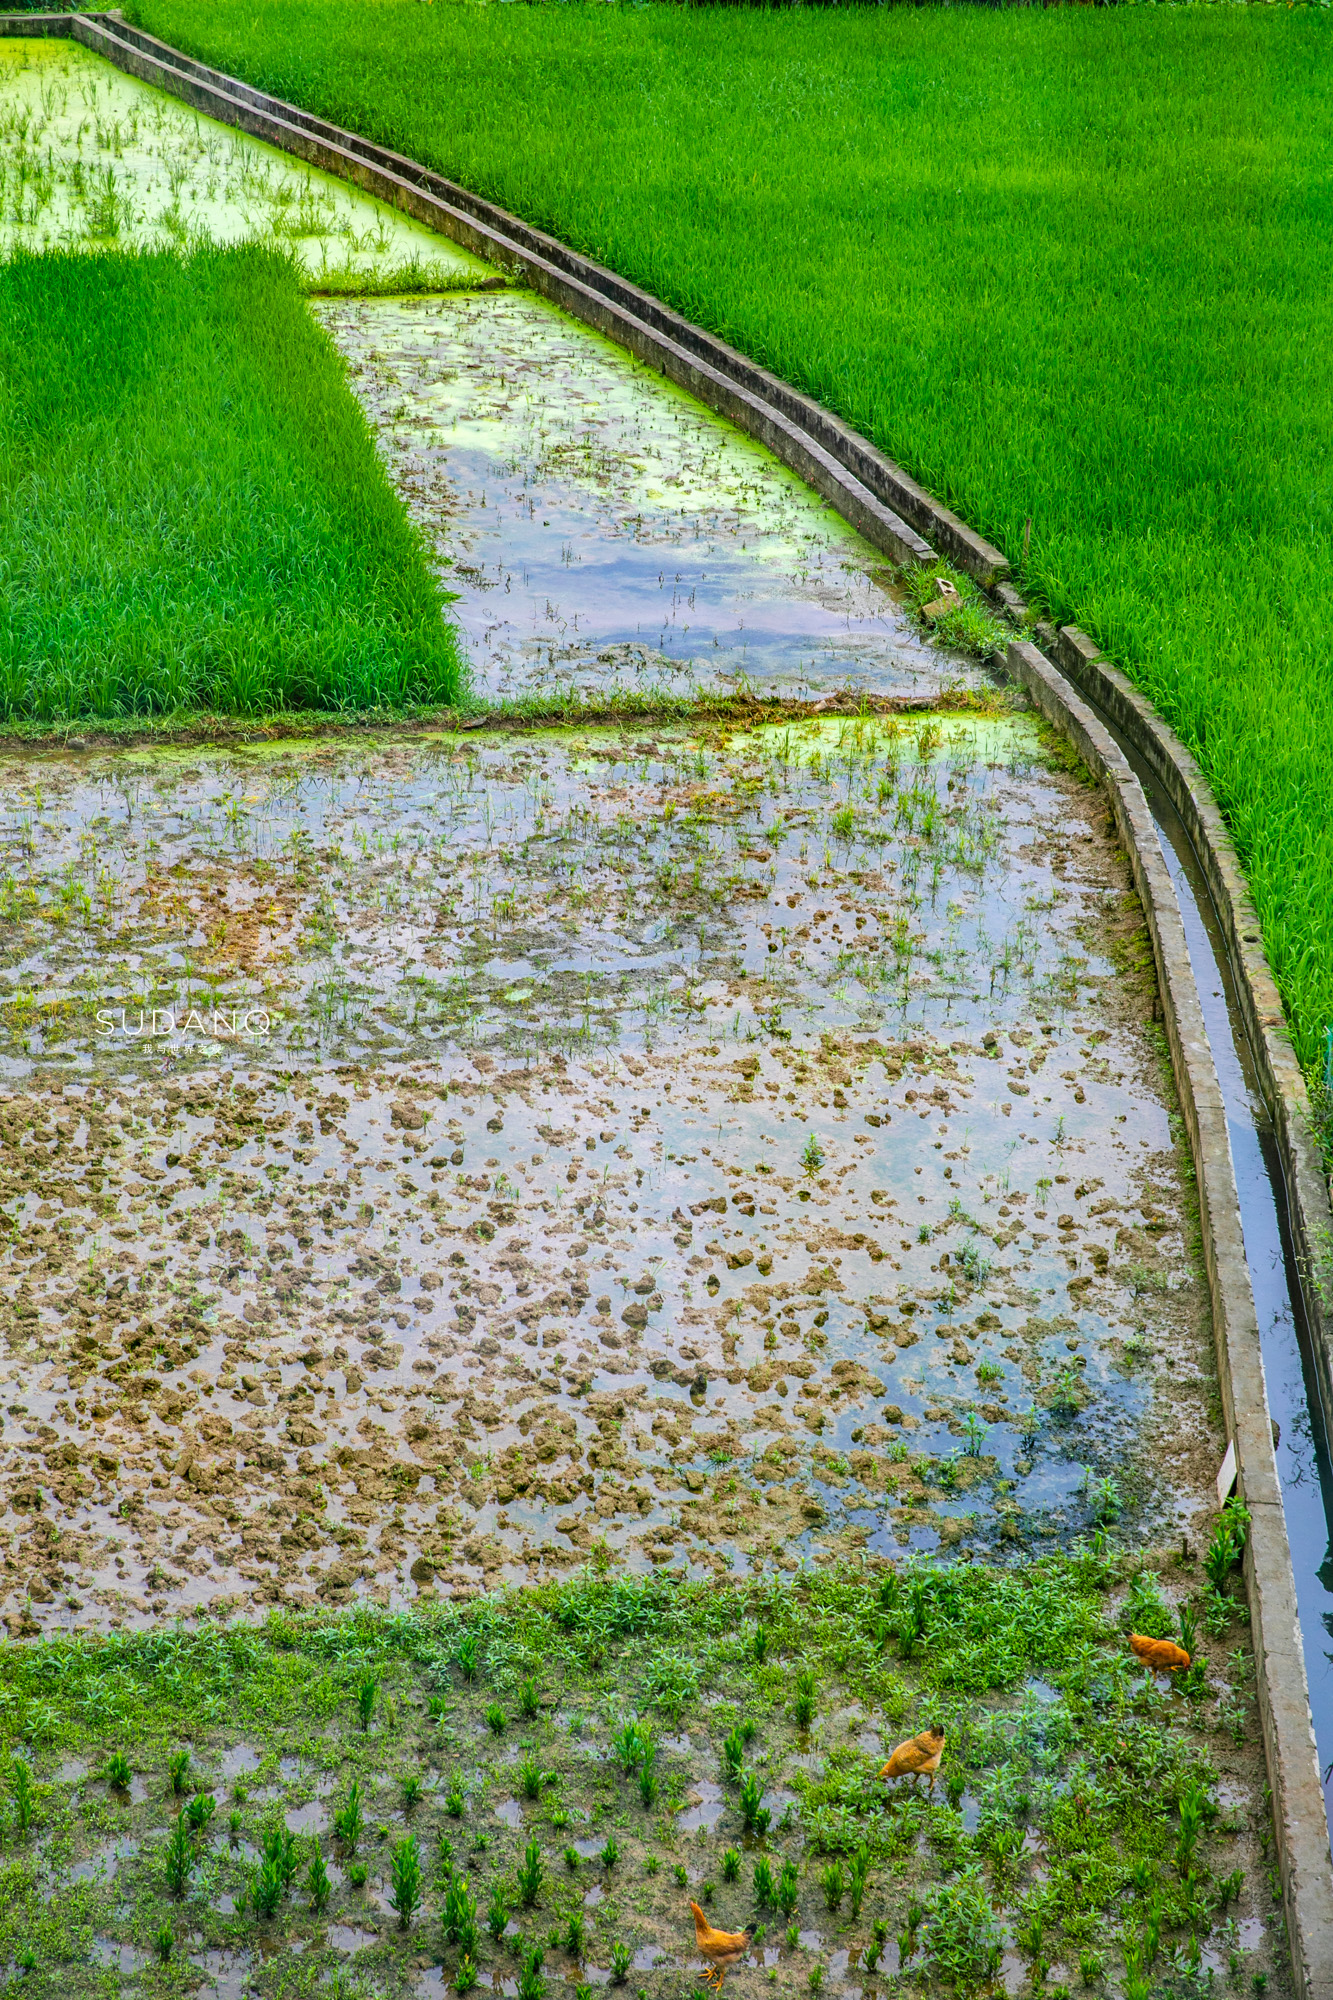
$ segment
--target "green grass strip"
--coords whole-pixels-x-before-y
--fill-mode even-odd
[[[671,6],[422,6],[415,0],[211,0],[139,0],[131,14],[167,40],[448,173],[614,266],[841,412],[1017,560],[1032,519],[1027,589],[1093,633],[1137,679],[1200,757],[1233,826],[1305,1061],[1313,1064],[1333,1005],[1333,295],[1328,277],[1328,159],[1333,156],[1333,22],[1319,9],[702,9]]]
[[[248,247],[132,256],[20,256],[0,267],[0,716],[13,721],[148,716],[203,709],[251,715],[275,709],[358,710],[456,702],[465,686],[457,648],[422,547],[385,475],[333,348],[306,308],[296,270],[276,253]]]

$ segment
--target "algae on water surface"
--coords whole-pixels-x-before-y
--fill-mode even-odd
[[[0,249],[128,249],[259,241],[290,250],[310,282],[357,279],[368,284],[403,266],[430,267],[438,284],[475,282],[493,275],[482,261],[357,188],[205,116],[66,39],[0,38]]]
[[[459,599],[451,613],[467,643],[477,688],[488,695],[562,705],[571,695],[745,686],[790,697],[851,685],[883,694],[932,694],[981,682],[977,664],[924,641],[895,595],[881,555],[767,451],[610,342],[536,297],[506,296],[318,301],[314,308],[349,365],[351,383],[373,423],[396,486],[434,546]]]

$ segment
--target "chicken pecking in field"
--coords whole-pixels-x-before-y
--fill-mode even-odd
[[[928,1775],[932,1792],[946,1740],[945,1730],[939,1725],[935,1724],[897,1746],[880,1772],[880,1777],[894,1779],[906,1775],[915,1781],[919,1776]]]
[[[718,1930],[710,1926],[704,1912],[695,1901],[689,1905],[694,1917],[697,1947],[700,1953],[709,1963],[710,1970],[705,1976],[705,1982],[711,1986],[714,1993],[720,1993],[726,1970],[740,1959],[748,1948],[753,1935],[753,1927],[735,1933]]]
[[[1155,1671],[1175,1672],[1188,1668],[1191,1664],[1191,1657],[1188,1651],[1173,1642],[1130,1633],[1129,1644],[1136,1655]]]

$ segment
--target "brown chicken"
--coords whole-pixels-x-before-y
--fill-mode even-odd
[[[694,1917],[697,1947],[701,1955],[709,1961],[710,1969],[704,1980],[715,1993],[720,1993],[726,1970],[738,1961],[748,1948],[753,1935],[753,1927],[734,1933],[717,1930],[710,1926],[704,1912],[696,1902],[691,1901],[690,1906]]]
[[[945,1730],[938,1723],[897,1745],[879,1774],[883,1778],[896,1778],[907,1775],[914,1779],[928,1774],[932,1793],[946,1740]]]
[[[1136,1655],[1155,1671],[1173,1672],[1188,1668],[1191,1663],[1191,1656],[1184,1648],[1172,1642],[1131,1633],[1129,1637],[1129,1644]]]

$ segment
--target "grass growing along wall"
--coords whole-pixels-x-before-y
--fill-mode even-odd
[[[840,411],[1017,559],[1032,518],[1027,590],[1091,631],[1132,674],[1200,756],[1235,831],[1305,1062],[1313,1067],[1333,1004],[1333,295],[1326,254],[1333,129],[1333,22],[1316,9],[683,9],[675,6],[423,7],[414,0],[208,0],[136,0],[135,18],[190,51],[452,174],[633,277]]]
[[[362,709],[454,701],[464,683],[458,653],[421,546],[386,478],[335,353],[307,310],[295,268],[273,252],[248,247],[175,254],[15,257],[0,269],[0,716],[57,720],[197,710]]]

